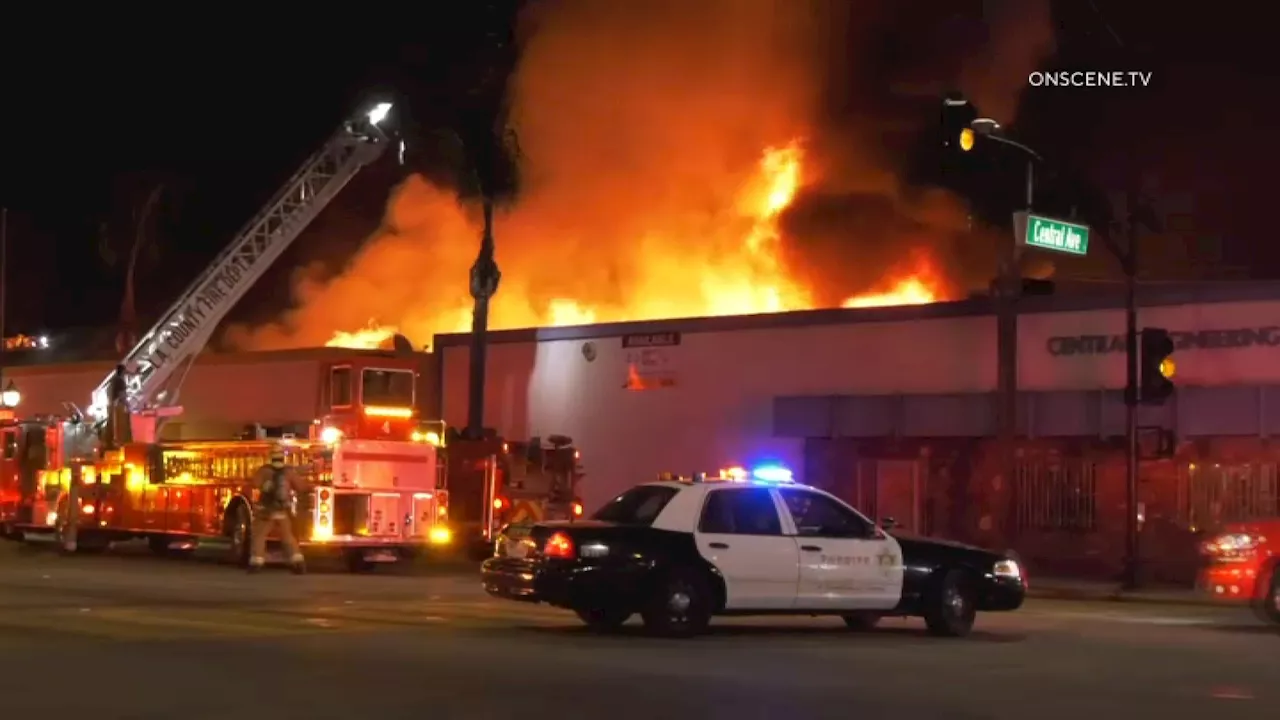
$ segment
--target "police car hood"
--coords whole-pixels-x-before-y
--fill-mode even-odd
[[[958,542],[903,533],[890,532],[888,534],[898,541],[904,551],[912,550],[940,552],[955,555],[963,555],[995,561],[1003,558],[1004,554],[992,550]]]

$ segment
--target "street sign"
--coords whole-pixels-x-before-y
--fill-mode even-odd
[[[1014,228],[1016,240],[1019,245],[1062,253],[1082,256],[1087,255],[1090,230],[1088,226],[1021,211],[1014,213]]]

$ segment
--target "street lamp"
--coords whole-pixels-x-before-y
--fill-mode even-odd
[[[1043,162],[1043,158],[1036,151],[1021,143],[1004,136],[1001,125],[995,120],[990,118],[981,117],[973,120],[968,127],[963,129],[960,136],[960,147],[967,152],[974,148],[978,136],[1015,149],[1023,153],[1027,157],[1026,176],[1026,208],[1031,211],[1033,203],[1034,179],[1034,163]]]
[[[1001,473],[1012,488],[1008,516],[1011,529],[1016,533],[1017,504],[1020,500],[1016,483],[1011,482],[1017,471],[1016,445],[1019,426],[1018,381],[1018,310],[1016,301],[1021,292],[1022,279],[1019,269],[1020,247],[1014,237],[1002,246],[995,288],[997,344],[997,415]],[[1034,199],[1034,165],[1043,158],[1029,147],[1004,136],[999,121],[986,117],[975,117],[959,130],[958,145],[963,152],[972,152],[981,138],[1018,150],[1026,159],[1025,202],[1028,213],[1032,208]],[[949,107],[962,101],[943,101]]]
[[[19,405],[21,398],[21,394],[11,379],[2,391],[0,391],[0,405],[6,408],[15,408]]]

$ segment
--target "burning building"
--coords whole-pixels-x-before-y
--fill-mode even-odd
[[[485,420],[507,438],[569,434],[581,450],[588,477],[581,490],[587,507],[598,506],[622,490],[664,472],[690,473],[759,463],[784,464],[804,480],[843,497],[871,515],[893,517],[908,530],[963,539],[987,546],[1013,546],[1042,571],[1110,576],[1122,567],[1125,526],[1123,299],[1119,291],[1094,291],[1024,298],[1021,303],[1019,356],[1020,416],[1016,476],[1003,478],[995,438],[996,324],[988,298],[907,307],[834,310],[497,332],[488,351]],[[1280,291],[1272,283],[1155,287],[1142,292],[1141,326],[1167,328],[1175,339],[1176,396],[1162,407],[1142,407],[1138,424],[1146,431],[1165,430],[1177,439],[1172,455],[1142,461],[1139,516],[1146,569],[1172,580],[1188,580],[1195,570],[1198,537],[1228,522],[1280,516],[1280,455],[1270,437],[1280,429],[1280,414],[1274,411],[1280,379]],[[436,336],[438,417],[457,426],[467,422],[469,335]]]

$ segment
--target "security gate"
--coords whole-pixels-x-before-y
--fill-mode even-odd
[[[858,462],[853,505],[862,512],[878,522],[886,518],[892,518],[896,523],[897,528],[909,533],[925,534],[922,510],[926,470],[923,460],[877,459],[863,459]]]

